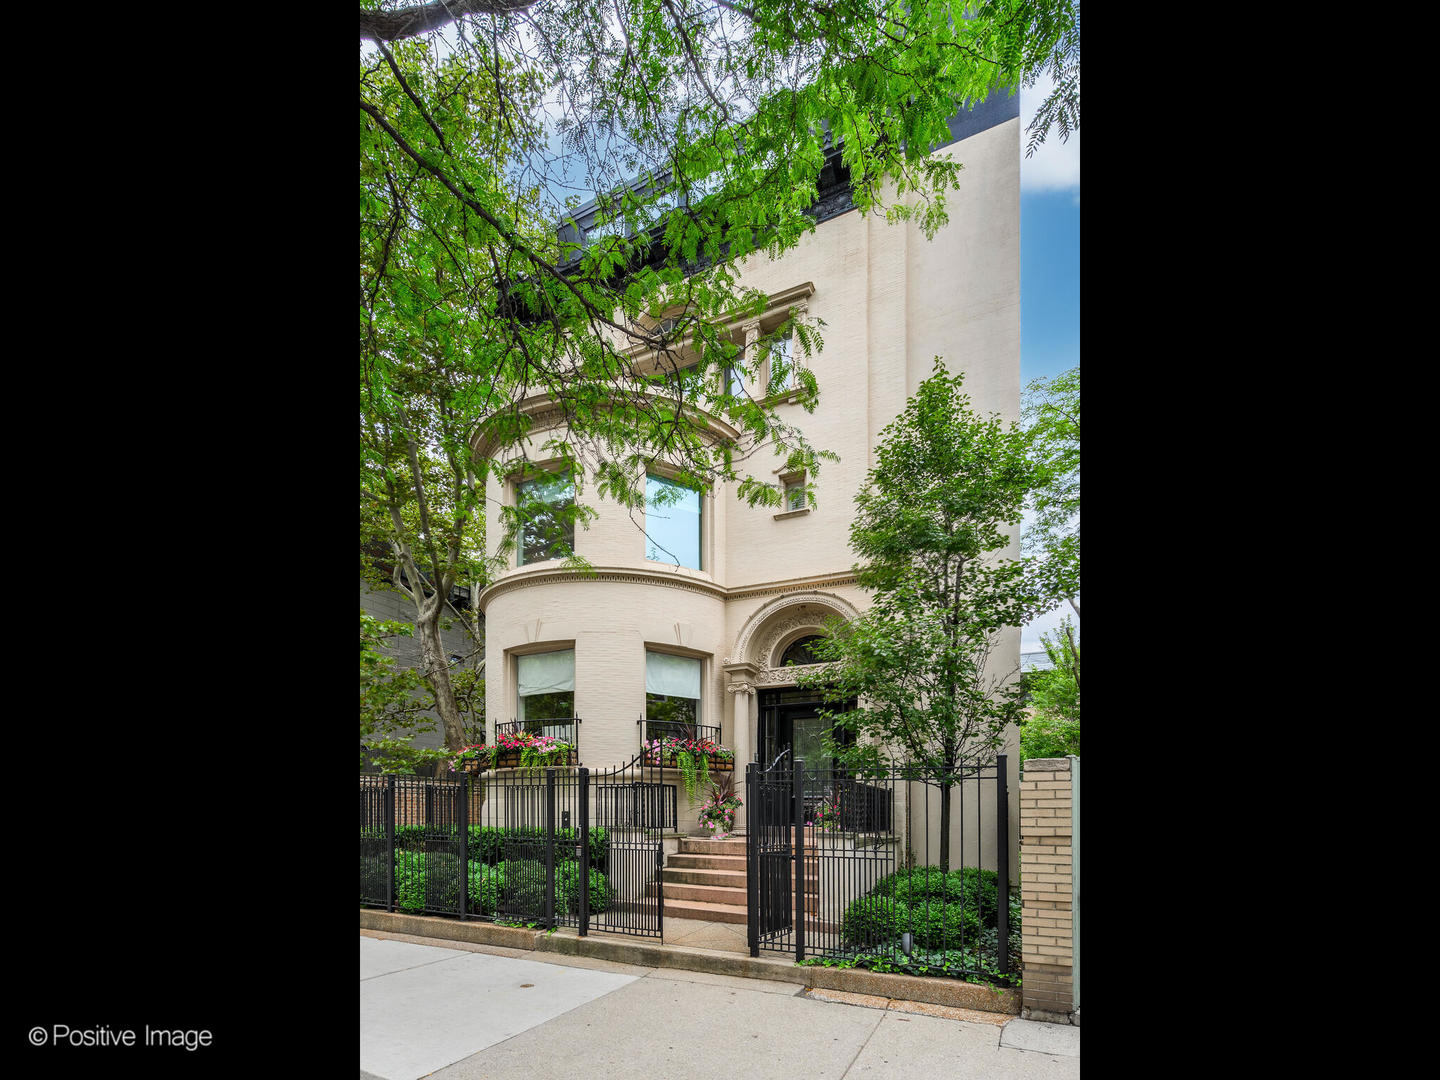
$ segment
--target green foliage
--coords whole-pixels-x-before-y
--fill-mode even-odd
[[[1031,714],[1023,723],[1020,734],[1021,760],[1080,754],[1079,641],[1067,616],[1054,636],[1044,634],[1042,641],[1053,667],[1044,671],[1033,671],[1027,674],[1026,685],[1030,695]]]
[[[544,864],[538,860],[517,860],[487,865],[472,860],[468,865],[468,911],[493,918],[503,906],[525,918],[540,918],[544,912]],[[462,877],[458,856],[448,852],[419,852],[397,853],[395,903],[399,910],[416,913],[426,910],[458,911]],[[558,914],[578,915],[580,909],[579,864],[572,862],[555,865],[555,909]],[[362,899],[376,900],[385,897],[384,865],[362,860]],[[589,902],[591,914],[607,910],[613,896],[606,875],[593,867],[589,874]],[[512,888],[506,891],[507,876]]]
[[[1041,471],[1042,481],[1032,492],[1030,502],[1032,519],[1022,538],[1022,549],[1034,558],[1031,571],[1038,589],[1058,599],[1073,600],[1080,593],[1080,370],[1077,366],[1049,380],[1036,379],[1026,387],[1023,413],[1032,445],[1032,457]]]
[[[826,713],[855,737],[852,748],[831,737],[828,749],[861,773],[880,767],[877,744],[943,783],[953,783],[963,767],[993,763],[1007,724],[1019,720],[1021,688],[1008,671],[995,670],[992,657],[1003,628],[1018,626],[1047,602],[1032,586],[1023,563],[1002,557],[1027,496],[1043,476],[1028,457],[1028,441],[1017,425],[975,414],[961,390],[963,377],[949,375],[937,357],[933,374],[907,403],[904,413],[883,431],[874,465],[857,500],[850,545],[864,561],[856,566],[859,582],[875,594],[870,609],[854,621],[832,624],[829,635],[811,646],[828,667],[799,675],[799,684],[820,690],[831,705],[857,697],[862,705],[847,713]],[[948,859],[948,803],[942,803],[942,863]]]
[[[414,635],[414,626],[403,622],[377,619],[360,609],[360,721],[361,769],[375,763],[384,774],[410,775],[431,770],[448,760],[445,749],[415,747],[414,738],[435,731],[437,721],[431,713],[437,705],[434,687],[419,668],[396,668],[395,659],[386,652],[387,644],[396,637]],[[451,673],[453,696],[469,730],[484,729],[484,670],[456,670]]]
[[[1000,977],[997,959],[999,884],[996,872],[968,866],[949,871],[934,866],[900,870],[881,879],[868,894],[851,903],[842,918],[841,940],[848,948],[847,965],[910,973]],[[1021,945],[1021,903],[1018,895],[1007,896],[1008,944],[1012,957],[1019,958]],[[908,958],[902,950],[902,934],[912,933],[912,951]]]
[[[468,852],[471,860],[486,865],[495,865],[504,861],[507,854],[533,845],[537,848],[544,845],[546,833],[542,827],[508,828],[470,825],[468,829]],[[428,837],[434,832],[420,825],[396,825],[395,830],[396,851],[424,852]],[[607,830],[603,827],[591,827],[588,834],[588,853],[592,867],[605,871],[609,842]],[[573,828],[556,828],[555,832],[557,861],[573,860],[580,832]],[[362,837],[362,845],[378,843],[375,837]],[[383,852],[384,834],[382,830],[377,839]]]
[[[644,507],[646,464],[662,458],[679,484],[702,492],[730,484],[747,505],[780,506],[770,459],[813,480],[833,454],[813,446],[770,398],[706,389],[737,365],[754,387],[769,342],[791,334],[795,357],[822,349],[819,320],[791,312],[758,349],[741,353],[732,326],[764,312],[768,298],[740,281],[743,260],[793,250],[817,226],[810,214],[828,149],[838,148],[857,209],[916,224],[930,237],[947,219],[947,198],[960,187],[962,162],[928,151],[947,139],[954,109],[1016,88],[1041,62],[1068,49],[1069,7],[1043,0],[956,4],[951,0],[841,0],[821,7],[784,0],[678,8],[645,0],[611,3],[560,2],[501,12],[459,3],[442,48],[437,25],[363,5],[359,76],[359,407],[362,573],[410,596],[447,748],[455,751],[467,740],[436,630],[452,585],[483,586],[526,529],[565,556],[565,540],[594,518],[594,497],[632,510]],[[546,471],[574,485],[575,498],[562,507],[525,502],[499,507],[497,536],[482,534],[487,478],[529,474],[538,456]],[[556,234],[564,210],[548,198],[556,144],[600,196],[600,218],[590,235]],[[521,403],[543,397],[567,420],[564,429],[537,430],[537,413]],[[819,388],[810,363],[798,370],[800,405],[813,412]],[[704,417],[723,418],[739,435],[716,441]],[[572,549],[563,565],[585,568]]]

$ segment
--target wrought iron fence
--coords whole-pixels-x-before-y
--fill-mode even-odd
[[[543,926],[571,925],[585,935],[591,927],[652,936],[662,933],[661,833],[677,827],[676,785],[664,783],[662,770],[643,766],[638,757],[628,765],[604,771],[570,767],[505,770],[475,778],[435,779],[367,774],[360,775],[361,904],[419,914],[437,914]]]
[[[1019,895],[1010,886],[1009,790],[1006,778],[1007,758],[1002,755],[996,765],[962,770],[943,783],[918,768],[890,767],[875,775],[856,775],[834,768],[811,769],[802,761],[781,761],[768,769],[756,762],[747,769],[749,904],[749,946],[754,957],[762,950],[792,954],[797,961],[816,956],[852,960],[899,970],[1005,982],[1015,976],[1019,941]]]

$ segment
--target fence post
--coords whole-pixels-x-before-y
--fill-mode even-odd
[[[1010,890],[1009,865],[1008,786],[1007,755],[999,754],[997,760],[997,786],[996,790],[998,898],[997,951],[997,961],[1002,974],[1010,974],[1008,950],[1008,917]]]
[[[547,929],[555,927],[554,895],[555,877],[555,768],[546,768],[546,803],[545,820],[546,824],[545,891],[544,919]]]
[[[805,959],[804,915],[805,889],[804,844],[804,806],[803,802],[804,786],[803,761],[797,758],[793,762],[792,790],[793,794],[792,814],[793,818],[795,871],[794,900],[795,919],[794,936],[797,963]]]
[[[589,781],[589,770],[581,767],[578,771],[578,788],[579,798],[578,819],[580,839],[580,891],[579,936],[587,936],[589,927],[589,914],[588,891],[590,866],[588,797]]]
[[[467,917],[469,876],[468,839],[470,790],[468,775],[463,773],[461,779],[459,816],[461,887],[459,917],[463,922]]]
[[[755,763],[746,763],[745,782],[745,802],[750,805],[746,831],[747,867],[747,941],[751,957],[759,957],[758,928],[760,893],[758,858],[758,831],[764,818],[755,803],[757,788]]]
[[[395,857],[395,809],[394,786],[395,779],[393,775],[386,777],[383,798],[383,811],[386,829],[388,861],[387,868],[387,890],[386,911],[393,913],[395,884],[394,875]]]

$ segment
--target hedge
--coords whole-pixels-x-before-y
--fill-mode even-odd
[[[511,828],[471,825],[468,829],[470,859],[486,865],[495,865],[504,861],[508,853],[511,858],[524,857],[528,847],[537,855],[542,851],[547,832],[543,827]],[[433,842],[437,835],[450,836],[456,835],[453,830],[442,830],[420,825],[396,825],[395,830],[396,851],[425,852],[427,843]],[[609,841],[608,832],[603,826],[589,829],[589,855],[592,868],[606,870]],[[556,828],[554,832],[557,864],[575,859],[575,848],[580,836],[579,830],[574,828]],[[383,853],[385,842],[383,830],[377,841],[375,833],[362,831],[361,842],[362,854],[377,849]]]
[[[532,859],[487,865],[474,860],[469,863],[467,910],[476,915],[493,916],[498,913],[503,899],[514,916],[539,919],[544,915],[544,863]],[[458,912],[461,886],[460,859],[452,852],[397,852],[395,864],[395,905],[398,910],[418,913],[427,909]],[[555,864],[555,910],[558,915],[580,913],[579,864],[573,861]],[[362,902],[385,896],[384,866],[362,860]],[[610,905],[610,886],[604,873],[592,868],[589,875],[589,903],[591,913],[600,913]]]
[[[947,873],[937,866],[900,870],[879,880],[869,894],[851,903],[842,919],[841,936],[845,944],[860,949],[897,942],[906,931],[912,934],[913,948],[942,951],[975,946],[987,940],[993,944],[997,936],[999,879],[996,872],[967,866]],[[1010,902],[1012,940],[1018,929],[1018,903]]]

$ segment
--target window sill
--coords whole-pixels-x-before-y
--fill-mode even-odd
[[[786,404],[797,404],[801,402],[802,392],[798,390],[790,390],[768,396],[758,402],[763,406],[771,407]]]
[[[812,507],[805,507],[780,513],[773,515],[775,521],[799,517],[810,514]]]

